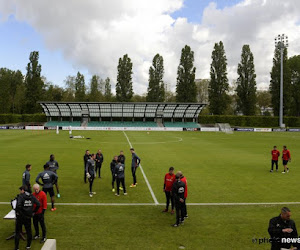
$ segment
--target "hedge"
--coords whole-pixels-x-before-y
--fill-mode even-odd
[[[279,127],[279,117],[267,116],[236,116],[230,115],[232,116],[220,115],[200,115],[198,121],[201,124],[227,123],[228,123],[232,126],[247,127],[266,127],[270,128],[275,127]],[[300,117],[284,117],[283,119],[283,123],[288,127],[300,127]]]
[[[46,122],[47,120],[46,115],[44,114],[0,114],[0,124],[16,123],[31,122]]]

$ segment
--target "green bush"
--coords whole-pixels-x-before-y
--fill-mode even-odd
[[[247,127],[278,127],[279,122],[279,118],[278,117],[268,116],[243,116],[223,115],[200,115],[197,121],[201,124],[227,123],[228,123],[232,126]],[[283,121],[287,127],[300,127],[300,117],[284,117]]]
[[[0,114],[0,124],[18,123],[27,122],[46,122],[47,120],[45,114]]]

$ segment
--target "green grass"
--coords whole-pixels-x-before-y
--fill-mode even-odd
[[[300,144],[300,133],[266,133],[238,132],[231,135],[220,133],[180,132],[126,132],[137,153],[142,160],[142,165],[146,175],[159,202],[164,204],[165,198],[162,189],[164,175],[170,166],[174,166],[176,171],[181,170],[187,178],[189,192],[188,203],[256,202],[288,202],[299,201],[298,190],[300,172],[298,168]],[[71,206],[57,205],[57,212],[47,211],[46,220],[48,231],[48,238],[55,238],[60,249],[177,249],[182,245],[189,249],[270,249],[270,244],[252,243],[252,238],[261,238],[268,237],[267,229],[269,219],[279,214],[280,205],[268,206],[188,206],[189,218],[183,227],[171,228],[170,225],[176,221],[173,215],[161,213],[162,206]],[[109,164],[113,156],[124,150],[126,157],[126,184],[128,188],[131,182],[129,145],[123,132],[87,131],[73,131],[73,135],[82,135],[91,139],[68,139],[68,131],[61,131],[59,135],[52,131],[0,131],[0,168],[1,172],[0,193],[0,202],[10,201],[18,192],[24,167],[28,163],[32,163],[31,180],[32,184],[52,152],[61,166],[58,172],[62,197],[56,202],[77,203],[154,203],[140,170],[138,170],[138,188],[128,190],[128,196],[115,197],[111,190],[111,178]],[[83,155],[86,148],[95,153],[101,147],[105,159],[102,168],[102,179],[95,179],[94,190],[98,193],[92,199],[88,195],[88,184],[83,184]],[[270,173],[270,152],[274,144],[280,149],[286,144],[291,151],[292,161],[289,174],[281,174],[282,164],[280,163],[280,172]],[[0,225],[1,249],[13,249],[13,241],[3,241],[13,230],[13,221],[4,221]],[[291,206],[296,225],[300,223],[299,206]],[[10,210],[10,205],[0,205],[0,211],[3,216]],[[39,243],[33,241],[33,249],[40,247]]]

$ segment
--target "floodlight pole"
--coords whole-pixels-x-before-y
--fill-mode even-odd
[[[278,48],[280,48],[281,59],[280,78],[280,99],[279,116],[279,125],[282,129],[284,127],[283,120],[283,53],[284,49],[288,47],[288,37],[283,34],[281,35],[277,35],[279,36],[275,38],[275,46]]]
[[[280,47],[281,57],[281,69],[280,86],[280,102],[279,119],[279,124],[280,128],[283,128],[283,46]]]

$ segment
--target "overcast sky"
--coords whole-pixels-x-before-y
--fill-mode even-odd
[[[141,94],[147,92],[148,80],[148,73],[153,57],[158,53],[162,55],[164,59],[165,72],[164,81],[169,84],[173,92],[176,85],[177,69],[182,48],[187,44],[191,47],[195,54],[196,78],[209,78],[211,55],[215,43],[222,40],[224,44],[228,63],[228,75],[230,82],[237,78],[237,65],[240,60],[241,49],[244,44],[249,44],[254,56],[257,78],[258,89],[267,89],[269,84],[274,50],[274,37],[283,33],[289,36],[289,56],[300,54],[300,0],[218,0],[214,1],[204,0],[56,0],[49,1],[33,0],[20,1],[16,0],[0,0],[0,67],[6,67],[14,70],[19,69],[25,74],[30,52],[36,50],[40,52],[40,62],[42,66],[42,74],[55,85],[64,86],[64,80],[69,75],[74,75],[79,71],[85,75],[87,85],[92,74],[98,74],[103,78],[110,77],[114,88],[117,75],[117,69],[118,59],[127,53],[132,60],[133,64],[133,84],[134,92]]]

